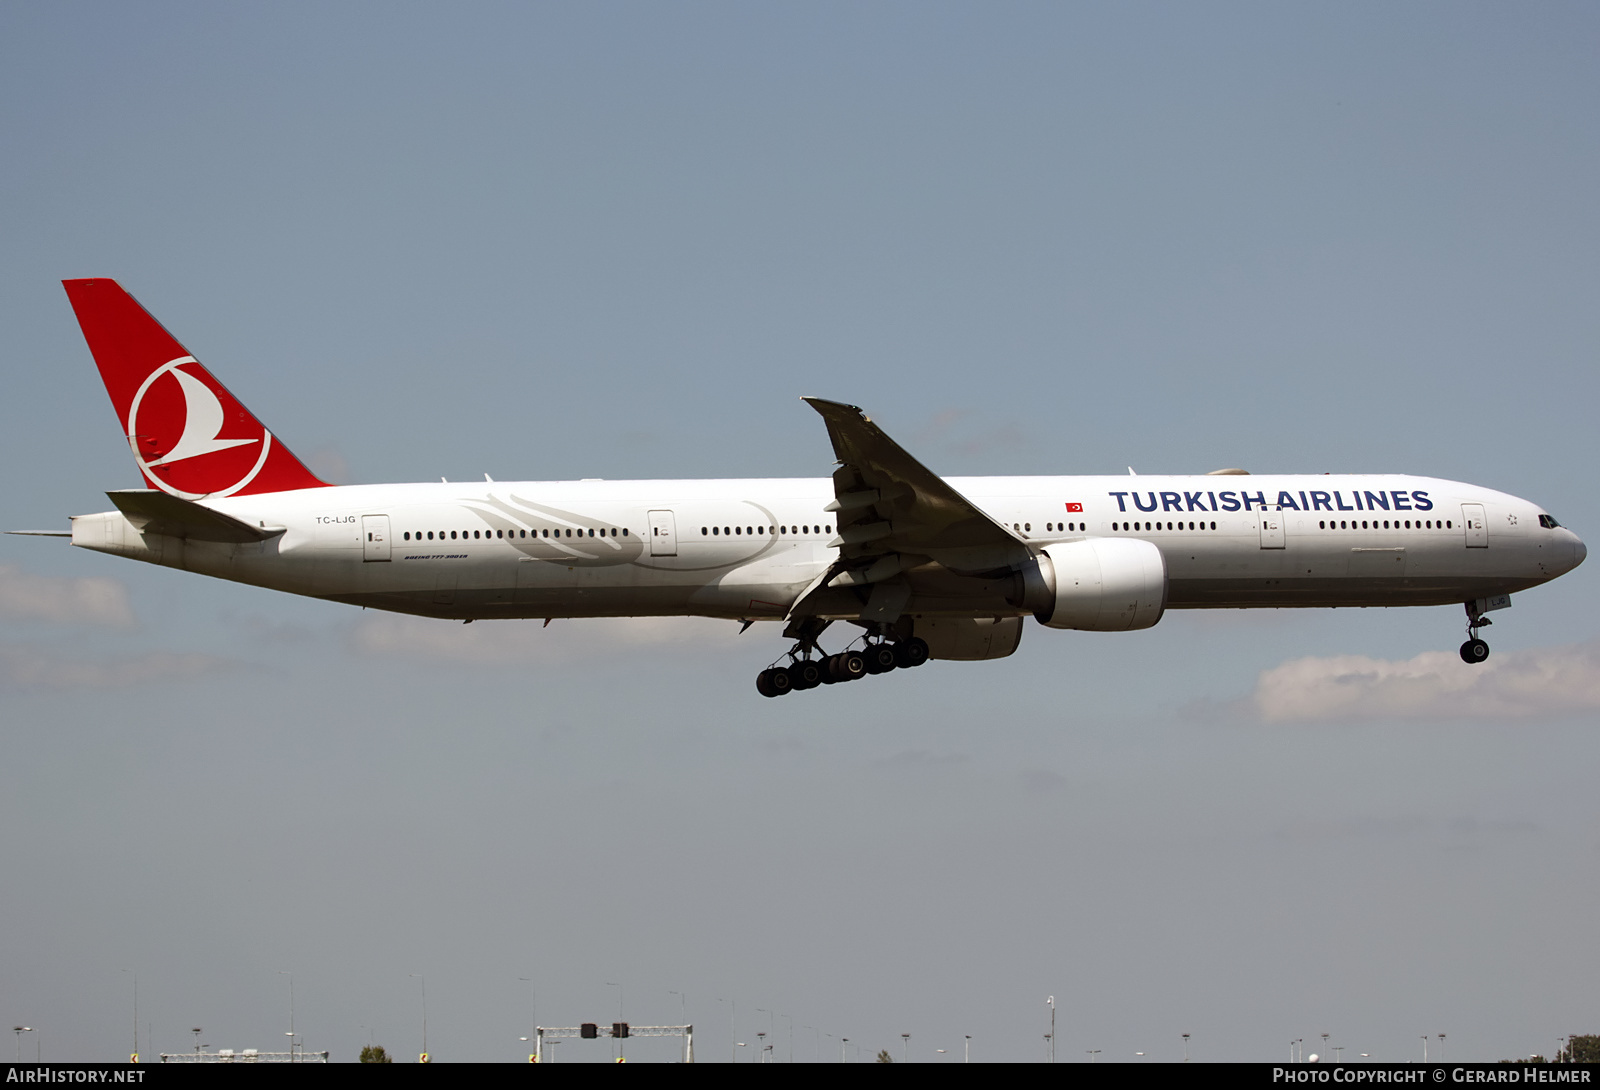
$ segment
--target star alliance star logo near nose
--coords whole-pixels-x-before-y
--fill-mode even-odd
[[[271,445],[271,434],[262,428],[260,437],[223,439],[220,434],[226,423],[226,414],[218,394],[199,378],[181,369],[182,365],[197,362],[193,356],[182,356],[168,362],[146,377],[133,398],[128,419],[129,443],[147,479],[168,493],[188,499],[206,495],[230,495],[249,483],[264,465]],[[200,493],[183,491],[160,479],[153,471],[158,468],[256,443],[262,444],[260,455],[248,472],[228,487]],[[158,379],[169,373],[175,379],[183,400],[183,425],[178,440],[166,453],[152,460],[140,448],[139,414],[147,394]]]

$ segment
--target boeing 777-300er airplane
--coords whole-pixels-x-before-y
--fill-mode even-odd
[[[147,487],[107,493],[117,510],[73,517],[70,538],[76,546],[259,586],[377,609],[457,620],[690,615],[782,623],[790,648],[756,678],[767,697],[942,659],[985,660],[1013,654],[1029,614],[1047,627],[1110,632],[1150,628],[1168,609],[1465,605],[1468,636],[1460,656],[1474,664],[1490,653],[1477,631],[1512,595],[1573,570],[1587,555],[1579,538],[1527,500],[1470,484],[1404,475],[1250,475],[1238,470],[1181,476],[941,478],[917,461],[852,405],[807,398],[826,424],[838,466],[830,478],[451,483],[330,486],[316,477],[130,295],[110,279],[80,279],[64,285]],[[827,656],[818,641],[838,621],[860,631]]]

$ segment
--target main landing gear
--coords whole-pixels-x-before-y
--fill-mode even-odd
[[[856,680],[869,674],[882,674],[898,668],[912,668],[925,662],[929,655],[928,644],[919,638],[911,637],[892,643],[882,639],[865,644],[862,648],[822,657],[812,657],[812,651],[820,651],[814,641],[803,640],[787,653],[791,662],[786,666],[775,664],[757,675],[756,687],[763,696],[775,697],[825,684],[834,684]]]
[[[1465,603],[1469,639],[1460,646],[1460,656],[1465,663],[1477,664],[1486,660],[1490,652],[1489,645],[1477,635],[1479,628],[1491,625],[1492,621],[1478,612],[1475,602],[1471,601]]]

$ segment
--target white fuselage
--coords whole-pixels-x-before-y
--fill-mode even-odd
[[[778,620],[838,554],[828,478],[374,485],[316,488],[200,502],[248,524],[284,531],[264,541],[236,544],[143,533],[119,511],[73,519],[74,545],[273,589],[402,613],[462,619],[672,615]],[[1455,603],[1511,593],[1554,579],[1583,561],[1584,544],[1529,501],[1469,484],[1400,475],[1345,476],[1226,476],[1026,477],[953,478],[950,485],[1030,548],[1093,537],[1145,539],[1159,548],[1167,568],[1167,608],[1425,605]],[[914,611],[923,615],[1014,616],[1024,613],[1003,581],[927,579],[909,571]]]

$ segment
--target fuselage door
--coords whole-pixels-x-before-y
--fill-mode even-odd
[[[652,556],[677,556],[674,512],[670,510],[650,510],[649,514],[651,551]]]
[[[389,515],[363,515],[362,519],[363,559],[367,562],[381,561],[386,562],[391,560],[391,551],[389,537]]]
[[[1262,510],[1257,517],[1260,528],[1260,549],[1285,549],[1284,522],[1282,512],[1275,507]]]
[[[1484,505],[1480,504],[1462,504],[1462,517],[1465,533],[1465,543],[1467,548],[1488,548],[1487,524]]]

